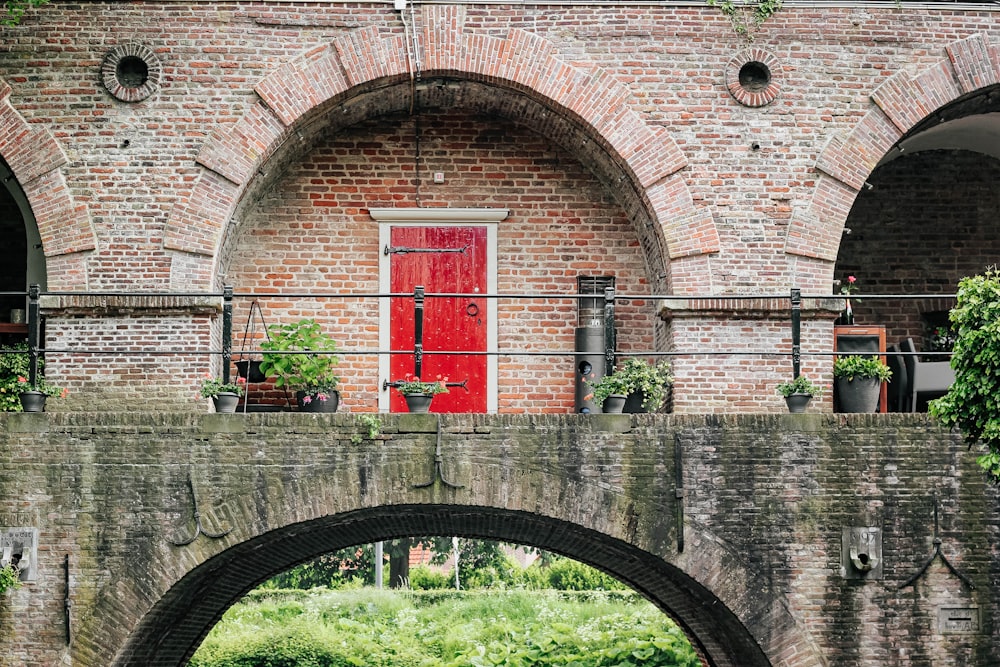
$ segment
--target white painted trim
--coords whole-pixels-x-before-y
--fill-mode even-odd
[[[476,224],[497,223],[507,218],[509,214],[509,209],[482,208],[411,208],[369,208],[370,216],[379,223],[412,223],[429,225],[456,224]]]
[[[509,209],[451,208],[395,208],[391,209],[369,209],[372,218],[379,223],[379,293],[390,294],[390,257],[382,251],[390,245],[390,227],[395,226],[484,226],[487,230],[487,294],[497,294],[498,286],[497,272],[498,223],[508,217]],[[487,333],[487,399],[487,413],[497,413],[498,406],[498,299],[492,298],[486,300],[489,326]],[[388,353],[379,356],[378,411],[385,413],[389,412],[390,389],[382,390],[383,380],[389,380],[390,362]],[[379,301],[379,350],[390,350],[390,302],[384,298]]]

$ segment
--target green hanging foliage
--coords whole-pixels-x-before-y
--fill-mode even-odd
[[[964,278],[959,283],[956,305],[950,312],[950,320],[957,333],[951,364],[955,372],[955,380],[946,395],[929,403],[929,412],[944,425],[959,427],[970,447],[979,446],[985,450],[976,461],[996,482],[1000,482],[1000,271],[994,266],[983,274]]]
[[[26,11],[30,8],[45,4],[50,0],[6,0],[3,4],[3,10],[0,16],[0,25],[9,26],[18,25]]]
[[[783,0],[706,0],[709,6],[718,7],[731,22],[736,33],[750,42],[754,41],[756,30],[782,7]]]

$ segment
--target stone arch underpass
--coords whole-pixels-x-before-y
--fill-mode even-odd
[[[37,551],[28,584],[0,599],[0,665],[59,664],[80,667],[181,667],[225,610],[259,582],[301,561],[339,547],[410,535],[447,535],[498,539],[550,549],[601,568],[631,585],[680,622],[712,667],[786,667],[993,664],[1000,656],[996,633],[998,555],[989,546],[998,529],[999,492],[986,484],[960,436],[943,431],[921,414],[859,415],[382,415],[380,433],[373,439],[355,414],[297,414],[131,413],[13,413],[0,416],[0,525],[35,529]],[[851,572],[842,538],[859,529],[881,536],[877,573]],[[957,635],[939,622],[941,611],[977,615]]]

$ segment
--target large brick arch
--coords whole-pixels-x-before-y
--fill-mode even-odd
[[[593,430],[583,421],[578,438],[538,437],[554,420],[504,419],[496,447],[467,441],[474,428],[492,430],[483,416],[450,417],[435,436],[434,421],[404,415],[385,423],[389,438],[359,446],[349,442],[352,421],[345,415],[335,415],[344,433],[324,432],[324,422],[280,418],[281,452],[241,424],[209,419],[199,441],[175,434],[159,440],[138,458],[157,463],[124,495],[143,499],[142,521],[120,512],[114,497],[99,501],[109,511],[107,531],[129,536],[100,555],[95,577],[110,573],[94,590],[93,615],[81,620],[75,631],[74,658],[82,664],[155,667],[179,667],[224,611],[257,583],[303,560],[341,547],[412,535],[450,535],[501,540],[547,548],[596,566],[625,581],[676,618],[716,667],[819,667],[821,654],[790,610],[785,581],[768,570],[768,558],[753,558],[710,527],[690,519],[685,522],[686,548],[678,549],[671,469],[674,439],[632,434],[636,447],[622,445],[619,430]],[[200,502],[202,527],[209,534],[227,533],[216,540],[203,535],[181,545],[194,532],[190,514],[192,496]],[[458,487],[449,487],[435,477],[434,445],[441,447],[441,476]],[[106,491],[116,497],[120,488],[112,484]],[[101,489],[110,479],[92,480]],[[124,451],[107,452],[116,461]]]
[[[77,289],[86,281],[85,252],[97,249],[96,238],[86,205],[74,202],[61,169],[68,161],[56,139],[46,130],[28,123],[12,104],[10,98],[12,87],[4,81],[0,81],[0,153],[9,166],[28,202],[40,235],[44,253],[47,259],[48,286],[52,289]]]
[[[604,570],[631,585],[680,623],[701,653],[716,667],[770,667],[772,659],[782,656],[781,664],[796,667],[820,666],[818,647],[796,627],[778,591],[768,589],[764,579],[708,533],[689,531],[700,546],[698,557],[682,563],[698,575],[706,574],[708,582],[732,593],[732,579],[740,579],[747,585],[732,599],[723,601],[689,573],[629,543],[575,523],[535,513],[497,507],[443,505],[389,505],[312,519],[281,527],[225,550],[184,573],[188,561],[177,561],[180,577],[138,623],[114,665],[182,665],[224,611],[257,583],[298,563],[331,550],[380,540],[431,535],[447,535],[514,542],[558,552]],[[126,581],[113,585],[115,594],[133,600]],[[282,518],[271,515],[268,520],[276,522]],[[767,635],[763,648],[757,641]],[[748,619],[755,627],[743,626]],[[731,609],[741,611],[739,619]]]
[[[658,243],[644,243],[647,249],[663,244],[666,257],[649,249],[648,265],[665,274],[667,261],[691,258],[719,251],[719,238],[710,210],[696,206],[679,171],[687,164],[682,152],[664,130],[651,127],[627,104],[629,90],[605,71],[561,60],[547,40],[520,29],[512,29],[505,38],[464,31],[465,8],[460,6],[425,6],[420,43],[420,76],[448,76],[493,86],[497,95],[526,96],[577,126],[607,157],[636,194],[644,215],[653,221]],[[376,28],[359,29],[300,56],[257,84],[258,101],[236,125],[210,137],[197,158],[204,170],[187,198],[177,204],[168,222],[163,245],[179,259],[171,281],[175,289],[210,284],[214,266],[226,241],[227,225],[256,177],[282,150],[326,109],[371,89],[409,81],[408,47],[402,35],[382,36]],[[697,262],[683,273],[685,285],[707,284],[709,276],[700,274],[704,262]]]
[[[845,222],[855,199],[879,161],[911,128],[937,109],[971,92],[1000,82],[1000,59],[984,35],[974,35],[946,47],[947,58],[913,76],[902,70],[878,86],[871,95],[874,106],[847,137],[834,137],[820,154],[816,166],[819,176],[813,198],[804,211],[799,212],[790,224],[785,249],[790,254],[832,263],[836,260]],[[823,279],[821,283],[807,286],[828,290],[829,280]],[[799,282],[806,288],[807,279]]]

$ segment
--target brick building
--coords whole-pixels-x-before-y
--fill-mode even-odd
[[[483,284],[486,342],[485,412],[562,412],[574,409],[573,335],[579,313],[572,297],[521,299],[506,295],[573,295],[580,276],[615,276],[619,352],[675,351],[675,412],[782,411],[773,383],[791,374],[788,291],[831,295],[836,281],[852,272],[866,294],[951,294],[958,279],[997,261],[994,118],[997,103],[996,12],[990,5],[787,4],[746,40],[720,11],[699,3],[409,4],[321,2],[56,3],[32,10],[17,27],[4,28],[0,56],[3,126],[0,142],[8,192],[0,203],[9,251],[0,288],[22,291],[32,281],[59,295],[43,299],[49,375],[73,392],[57,409],[85,409],[99,399],[120,407],[142,392],[163,409],[190,409],[195,379],[217,366],[221,337],[217,295],[225,283],[237,290],[234,342],[236,351],[255,298],[268,324],[315,315],[342,345],[344,408],[354,411],[388,410],[387,316],[387,235],[393,226],[470,225],[489,230]],[[923,337],[925,321],[939,321],[949,299],[867,300],[854,305],[859,321],[884,323],[888,338]],[[806,302],[803,370],[828,382],[836,302]]]

